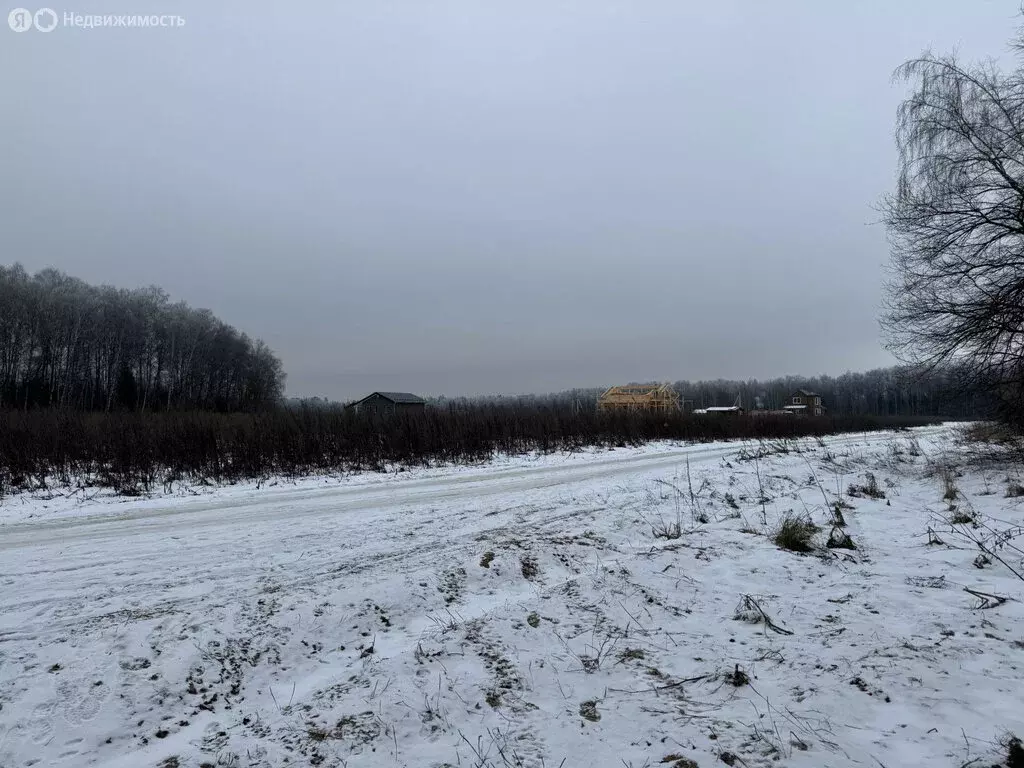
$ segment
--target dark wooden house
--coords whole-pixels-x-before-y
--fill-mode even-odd
[[[394,392],[374,392],[369,395],[351,404],[347,407],[357,412],[366,414],[421,413],[425,410],[426,401],[422,398],[410,393]]]
[[[823,405],[821,395],[804,389],[799,389],[791,395],[789,404],[784,406],[784,410],[794,413],[808,415],[813,415],[817,416],[824,415],[826,410]]]

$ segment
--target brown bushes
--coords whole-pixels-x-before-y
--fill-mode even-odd
[[[383,419],[361,416],[336,408],[303,407],[250,414],[221,414],[194,412],[140,413],[87,413],[50,410],[0,412],[0,492],[54,485],[98,485],[126,493],[143,493],[177,481],[221,483],[279,475],[298,476],[329,471],[382,470],[389,466],[481,462],[498,453],[553,452],[595,446],[635,445],[660,438],[700,442],[733,439],[786,438],[883,429],[924,423],[870,417],[754,418],[575,413],[569,407],[483,405],[429,410],[419,415]]]

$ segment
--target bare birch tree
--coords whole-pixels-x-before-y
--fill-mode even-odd
[[[986,388],[998,396],[1007,418],[1024,421],[1024,196],[1024,68],[1002,71],[993,63],[965,66],[953,56],[926,56],[906,62],[896,73],[897,80],[911,84],[912,90],[898,110],[896,135],[900,164],[896,191],[884,199],[883,209],[892,247],[892,271],[883,323],[891,349],[904,361],[932,368],[950,365],[968,373],[965,385]]]

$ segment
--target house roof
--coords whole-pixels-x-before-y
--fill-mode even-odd
[[[744,410],[738,406],[728,406],[726,407],[709,407],[703,410],[706,412],[716,413],[717,412],[738,412]]]
[[[818,393],[804,389],[798,389],[792,394],[797,395],[801,395],[807,397],[815,397],[819,396]]]
[[[804,410],[808,408],[808,405],[787,405],[782,408],[785,410]]]
[[[399,392],[382,392],[378,391],[370,394],[352,404],[355,405],[363,402],[375,396],[379,396],[396,404],[422,404],[426,402],[424,399],[411,393]]]

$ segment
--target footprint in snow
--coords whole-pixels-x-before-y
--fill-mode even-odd
[[[54,725],[58,702],[54,701],[48,701],[33,708],[28,720],[23,726],[29,741],[36,745],[44,745],[52,741],[56,733]]]
[[[79,726],[94,719],[102,710],[110,697],[112,692],[111,676],[107,675],[106,680],[101,677],[80,677],[76,679],[61,679],[56,685],[60,703],[59,710],[65,721],[72,726]]]

